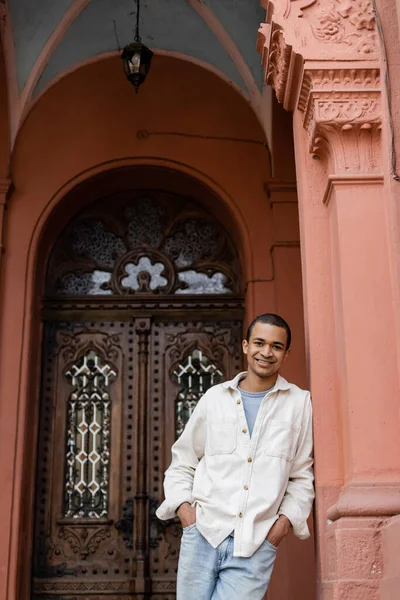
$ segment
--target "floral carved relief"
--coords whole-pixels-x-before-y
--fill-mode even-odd
[[[315,38],[323,42],[332,43],[342,43],[352,48],[358,53],[368,55],[376,50],[377,40],[375,17],[372,4],[370,0],[336,0],[327,7],[321,7],[319,13],[315,16],[310,17],[311,28]]]
[[[361,60],[370,59],[377,56],[379,48],[375,14],[372,0],[270,0],[265,3],[266,11],[266,22],[260,26],[258,46],[260,51],[264,56],[266,48],[270,54],[272,47],[272,34],[276,28],[281,29],[288,46],[292,48],[295,55],[300,55],[305,60]]]
[[[59,531],[59,537],[66,540],[70,546],[74,554],[79,554],[81,560],[86,560],[88,556],[96,552],[102,542],[112,537],[108,527],[99,528],[95,528],[89,531],[89,529],[84,527],[85,528],[76,529],[65,527],[61,527]]]

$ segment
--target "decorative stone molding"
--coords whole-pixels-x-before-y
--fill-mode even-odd
[[[270,24],[266,23],[261,25],[258,37],[257,47],[262,56],[262,63],[265,70],[265,82],[269,84],[276,92],[278,101],[283,104],[285,110],[294,110],[298,92],[299,81],[296,78],[293,82],[293,76],[298,73],[301,62],[301,57],[293,52],[292,46],[287,43],[284,31],[281,26],[274,23]]]
[[[286,110],[294,111],[298,108],[303,114],[303,123],[308,135],[310,153],[313,157],[326,160],[328,164],[328,174],[343,175],[380,174],[380,135],[382,119],[380,77],[375,16],[371,0],[267,0],[265,4],[266,12],[266,23],[260,26],[258,44],[265,70],[265,81],[275,89],[278,100]]]
[[[398,485],[377,485],[353,484],[345,487],[337,503],[329,508],[327,512],[328,519],[335,521],[343,517],[388,517],[400,514],[400,489]]]
[[[308,134],[310,151],[314,157],[333,159],[332,172],[339,174],[374,174],[380,172],[380,135],[382,120],[380,78],[379,69],[375,68],[323,70],[325,69],[305,68],[299,99],[298,107],[304,116],[304,127]]]
[[[375,16],[371,0],[335,0],[327,6],[322,3],[313,11],[304,11],[304,16],[309,22],[313,36],[320,42],[334,44],[354,50],[362,56],[376,53],[378,43],[376,29]]]
[[[379,47],[374,8],[371,0],[267,0],[263,3],[266,10],[266,23],[261,26],[260,35],[266,39],[268,44],[270,32],[267,25],[278,27],[284,30],[287,45],[293,48],[294,54],[300,54],[306,61],[318,56],[322,60],[369,60],[377,58],[379,53]]]

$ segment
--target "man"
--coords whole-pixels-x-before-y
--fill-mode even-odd
[[[310,394],[287,382],[279,372],[290,351],[291,331],[286,321],[277,315],[265,314],[256,318],[250,325],[242,348],[247,358],[248,370],[229,381],[210,388],[200,400],[183,433],[172,448],[172,463],[165,475],[165,500],[156,513],[160,519],[169,519],[178,514],[183,527],[177,582],[177,600],[262,600],[267,589],[279,545],[290,529],[302,540],[310,536],[306,522],[313,502],[312,417]]]

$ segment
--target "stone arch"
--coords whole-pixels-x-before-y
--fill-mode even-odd
[[[100,198],[109,194],[126,192],[137,189],[167,190],[175,194],[186,195],[197,200],[229,234],[241,260],[241,269],[244,281],[252,277],[251,246],[247,227],[233,199],[221,188],[204,174],[196,171],[185,165],[165,160],[140,159],[126,159],[105,164],[92,169],[81,178],[76,178],[49,202],[37,226],[37,235],[32,243],[36,245],[32,267],[36,264],[34,277],[39,288],[43,290],[43,282],[47,272],[44,268],[48,261],[48,255],[65,225],[73,219],[77,212],[82,210]]]
[[[37,251],[33,249],[32,271],[31,275],[36,285],[36,298],[43,289],[42,283],[45,276],[48,254],[56,239],[69,221],[86,207],[96,206],[96,201],[108,196],[113,191],[121,194],[133,188],[141,189],[152,188],[154,193],[159,187],[160,196],[168,190],[177,195],[181,193],[183,197],[190,196],[209,211],[215,220],[223,220],[231,235],[240,243],[240,236],[237,223],[225,201],[215,191],[215,186],[208,181],[208,185],[191,175],[174,165],[175,169],[167,168],[166,160],[162,167],[157,160],[153,166],[144,160],[142,164],[127,165],[128,160],[117,168],[112,169],[110,164],[102,165],[98,170],[97,176],[86,176],[78,186],[76,178],[69,183],[69,193],[64,193],[65,189],[60,191],[40,220],[35,239]],[[30,422],[37,412],[37,404],[44,401],[44,397],[37,398],[37,393],[32,393],[26,411],[30,413]],[[33,454],[34,434],[24,435],[25,452],[27,459]],[[32,339],[40,339],[39,314],[35,314],[32,320]],[[20,583],[19,598],[23,595],[24,582]],[[32,376],[33,390],[36,386],[37,374]],[[26,498],[30,497],[30,491],[25,487]],[[242,243],[240,254],[244,255]],[[141,325],[142,319],[134,321]],[[196,311],[192,309],[193,320]],[[99,317],[97,321],[102,321],[104,317]],[[28,525],[30,517],[25,517]],[[24,555],[21,562],[27,560]],[[177,313],[176,320],[181,320]],[[237,302],[238,307],[243,302]],[[127,369],[127,358],[125,363]]]
[[[24,321],[22,334],[23,338],[19,359],[18,405],[19,421],[17,433],[17,443],[19,463],[14,482],[15,516],[18,526],[13,533],[14,557],[17,573],[26,573],[26,577],[18,577],[16,593],[18,598],[28,597],[29,589],[30,554],[26,551],[31,544],[33,515],[31,509],[32,496],[34,488],[35,454],[37,430],[31,425],[38,420],[40,370],[37,364],[38,353],[31,351],[41,336],[40,298],[43,292],[49,254],[60,232],[77,211],[90,204],[102,193],[116,189],[129,189],[135,180],[135,185],[154,186],[154,174],[161,174],[165,177],[159,188],[164,186],[181,193],[189,193],[205,206],[216,219],[222,221],[240,250],[243,273],[246,278],[252,273],[251,246],[246,224],[233,200],[226,191],[204,174],[186,165],[171,161],[146,158],[131,159],[127,158],[99,165],[71,179],[50,199],[42,210],[32,231],[25,273]]]

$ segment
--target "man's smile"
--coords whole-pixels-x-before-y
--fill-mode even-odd
[[[269,361],[265,359],[258,358],[254,358],[255,361],[259,364],[263,366],[269,366],[275,363],[277,361]]]

